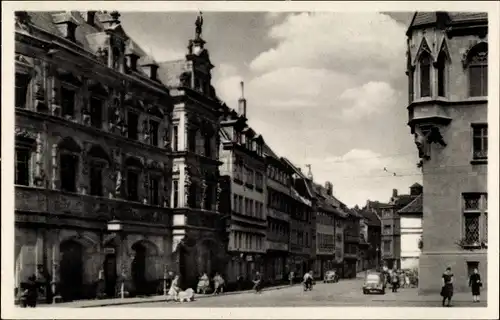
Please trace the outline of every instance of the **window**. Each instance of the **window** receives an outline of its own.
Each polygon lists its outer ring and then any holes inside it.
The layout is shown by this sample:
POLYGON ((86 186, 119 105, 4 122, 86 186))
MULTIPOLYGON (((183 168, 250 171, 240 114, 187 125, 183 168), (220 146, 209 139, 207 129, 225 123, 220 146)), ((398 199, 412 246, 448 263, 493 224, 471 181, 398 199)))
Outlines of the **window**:
POLYGON ((197 130, 193 129, 192 129, 188 131, 188 151, 195 152, 196 152, 196 138, 197 130))
POLYGON ((472 131, 473 129, 473 159, 481 160, 482 159, 487 159, 488 143, 488 129, 487 124, 473 124, 472 131))
POLYGON ((139 177, 137 172, 129 169, 127 172, 127 181, 126 179, 127 187, 127 196, 128 200, 133 201, 137 201, 139 197, 138 190, 138 183, 139 183, 138 179, 139 177))
POLYGON ((172 136, 173 151, 178 151, 178 126, 176 125, 174 126, 173 127, 173 138, 172 136))
POLYGON ((90 194, 96 196, 103 196, 103 168, 101 164, 93 162, 90 168, 90 194))
POLYGON ((138 116, 136 113, 132 112, 128 112, 127 116, 128 122, 128 138, 134 140, 138 140, 138 129, 139 121, 138 116))
POLYGON ((149 121, 150 129, 150 133, 151 141, 150 139, 151 145, 158 147, 159 124, 157 121, 151 120, 149 121))
POLYGON ((62 86, 61 90, 61 94, 62 114, 63 117, 67 116, 74 117, 75 107, 75 91, 62 86))
POLYGON ((90 118, 91 126, 100 129, 102 126, 102 101, 99 99, 95 98, 91 98, 90 101, 90 118))
POLYGON ((386 234, 391 234, 391 225, 384 225, 383 233, 386 234))
POLYGON ((239 209, 239 200, 238 195, 234 194, 233 197, 233 211, 239 213, 238 211, 239 209))
POLYGON ((23 185, 27 186, 30 185, 31 158, 31 150, 27 148, 16 148, 16 167, 15 184, 19 185, 23 185))
POLYGON ((471 97, 486 96, 488 95, 488 51, 487 44, 482 43, 471 49, 469 53, 470 57, 468 58, 469 80, 469 94, 471 97))
POLYGON ((197 208, 198 206, 198 187, 197 183, 193 182, 192 181, 189 187, 189 192, 188 203, 189 207, 193 208, 197 208))
POLYGON ((205 192, 204 207, 207 210, 212 210, 213 196, 214 186, 211 184, 207 184, 205 192))
POLYGON ((422 53, 422 54, 420 58, 420 97, 430 97, 431 95, 431 83, 430 78, 431 72, 430 74, 431 68, 431 59, 430 55, 426 52, 422 53))
POLYGON ((383 243, 383 251, 386 253, 390 253, 391 251, 391 241, 389 240, 384 240, 383 243))
POLYGON ((78 156, 73 154, 65 153, 60 154, 60 173, 61 191, 74 192, 76 191, 76 184, 78 161, 78 156))
POLYGON ((179 194, 178 196, 179 190, 179 184, 178 180, 174 180, 173 183, 173 206, 174 208, 178 208, 179 206, 178 199, 179 201, 179 194))
POLYGON ((30 79, 28 75, 22 74, 17 74, 16 72, 15 85, 15 107, 20 108, 26 108, 27 93, 30 79))
POLYGON ((439 55, 437 63, 437 70, 438 90, 438 96, 443 97, 447 96, 446 95, 446 83, 447 79, 446 74, 446 57, 445 55, 442 51, 439 55))
POLYGON ((148 191, 149 200, 150 204, 155 205, 159 205, 159 177, 154 176, 150 176, 149 179, 149 193, 148 191))
POLYGON ((239 205, 238 209, 238 213, 243 214, 244 214, 243 205, 244 207, 244 201, 242 196, 238 196, 239 199, 238 204, 239 205))
POLYGON ((480 246, 482 242, 487 244, 487 194, 473 193, 463 194, 463 206, 464 210, 463 229, 463 241, 465 245, 472 246, 480 246))
POLYGON ((207 135, 204 140, 204 156, 210 158, 212 156, 212 152, 211 147, 212 137, 207 135))

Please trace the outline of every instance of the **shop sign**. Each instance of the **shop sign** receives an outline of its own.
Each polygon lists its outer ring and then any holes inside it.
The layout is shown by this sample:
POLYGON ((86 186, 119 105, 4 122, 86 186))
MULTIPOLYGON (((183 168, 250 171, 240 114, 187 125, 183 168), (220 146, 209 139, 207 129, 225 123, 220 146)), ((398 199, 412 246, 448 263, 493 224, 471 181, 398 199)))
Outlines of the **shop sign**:
POLYGON ((253 256, 251 255, 247 255, 246 258, 247 263, 248 262, 252 262, 253 260, 253 256))

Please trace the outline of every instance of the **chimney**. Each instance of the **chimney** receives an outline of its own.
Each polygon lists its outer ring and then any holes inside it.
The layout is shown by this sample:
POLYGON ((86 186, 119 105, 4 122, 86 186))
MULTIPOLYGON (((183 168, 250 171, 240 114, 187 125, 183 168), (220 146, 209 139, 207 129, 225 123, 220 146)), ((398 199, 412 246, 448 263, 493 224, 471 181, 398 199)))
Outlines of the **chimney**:
POLYGON ((87 24, 92 25, 96 24, 95 23, 95 19, 96 11, 87 11, 87 15, 86 20, 87 24))
POLYGON ((311 180, 311 181, 313 180, 313 176, 311 168, 311 166, 312 165, 308 164, 306 166, 308 169, 307 178, 311 180))
POLYGON ((397 189, 393 189, 392 196, 394 198, 396 198, 398 196, 398 192, 397 189))
POLYGON ((244 97, 244 82, 242 81, 240 82, 241 90, 241 96, 238 101, 238 110, 239 114, 246 118, 246 110, 247 106, 246 104, 246 100, 244 97))
POLYGON ((327 193, 327 195, 332 196, 333 194, 333 186, 331 182, 327 181, 325 184, 325 188, 327 193))

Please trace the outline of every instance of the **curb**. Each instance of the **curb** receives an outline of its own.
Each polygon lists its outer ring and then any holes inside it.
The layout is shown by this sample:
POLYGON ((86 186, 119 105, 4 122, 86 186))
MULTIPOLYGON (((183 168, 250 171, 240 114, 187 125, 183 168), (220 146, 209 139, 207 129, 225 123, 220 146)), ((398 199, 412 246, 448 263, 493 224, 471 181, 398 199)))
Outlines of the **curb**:
MULTIPOLYGON (((166 297, 165 298, 161 298, 149 300, 144 300, 126 301, 126 299, 123 301, 119 300, 115 302, 107 303, 103 303, 87 305, 75 306, 66 306, 72 308, 88 308, 101 307, 110 306, 108 307, 123 305, 130 305, 135 304, 165 302, 170 301, 166 297)), ((247 290, 243 291, 236 291, 224 293, 221 295, 196 295, 194 300, 209 298, 213 298, 226 296, 233 295, 243 294, 247 293, 254 292, 253 290, 247 290)), ((264 288, 261 292, 267 291, 271 291, 280 290, 285 288, 294 287, 302 284, 295 284, 291 286, 290 285, 264 288)), ((53 307, 57 307, 57 305, 52 305, 53 307)), ((59 307, 65 307, 64 305, 59 307)))

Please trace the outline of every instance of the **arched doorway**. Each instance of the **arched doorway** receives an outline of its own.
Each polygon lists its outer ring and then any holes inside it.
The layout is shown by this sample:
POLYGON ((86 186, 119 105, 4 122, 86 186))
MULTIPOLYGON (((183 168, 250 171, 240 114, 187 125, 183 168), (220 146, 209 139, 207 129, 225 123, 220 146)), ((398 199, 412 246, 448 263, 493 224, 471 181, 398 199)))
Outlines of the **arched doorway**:
POLYGON ((106 254, 103 265, 104 274, 105 288, 105 292, 107 297, 115 297, 116 295, 117 274, 116 255, 114 249, 111 253, 106 254))
POLYGON ((60 252, 61 256, 60 265, 60 292, 64 301, 69 301, 76 300, 83 297, 83 246, 75 240, 68 240, 60 243, 60 252))
POLYGON ((140 242, 133 244, 132 249, 136 252, 132 261, 131 270, 132 280, 135 291, 135 295, 142 295, 145 293, 146 279, 146 255, 147 251, 145 246, 140 242))

